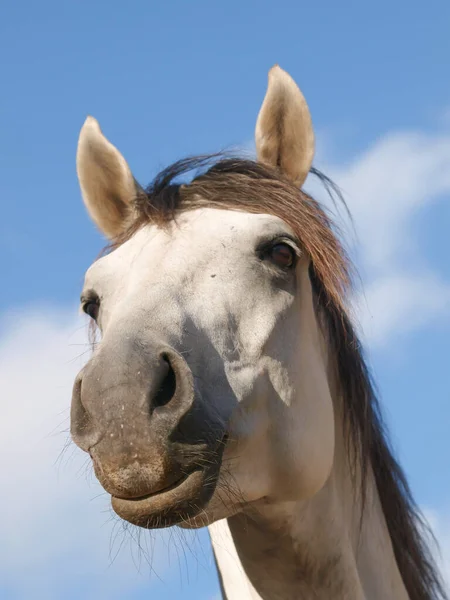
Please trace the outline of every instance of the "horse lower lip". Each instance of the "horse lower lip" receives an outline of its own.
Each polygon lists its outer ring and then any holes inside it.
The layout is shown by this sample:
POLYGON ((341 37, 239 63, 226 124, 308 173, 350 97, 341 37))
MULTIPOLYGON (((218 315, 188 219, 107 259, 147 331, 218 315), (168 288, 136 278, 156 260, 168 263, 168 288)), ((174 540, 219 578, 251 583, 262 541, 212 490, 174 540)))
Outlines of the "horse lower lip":
POLYGON ((113 496, 116 498, 132 502, 138 502, 164 493, 172 490, 176 488, 184 482, 188 478, 191 473, 183 476, 168 486, 149 493, 141 496, 133 497, 129 497, 113 496))
POLYGON ((112 508, 119 517, 135 525, 147 528, 164 527, 175 524, 184 518, 184 516, 193 512, 198 512, 197 505, 202 502, 201 498, 204 493, 204 470, 195 470, 168 488, 141 498, 129 499, 121 499, 112 495, 112 508))

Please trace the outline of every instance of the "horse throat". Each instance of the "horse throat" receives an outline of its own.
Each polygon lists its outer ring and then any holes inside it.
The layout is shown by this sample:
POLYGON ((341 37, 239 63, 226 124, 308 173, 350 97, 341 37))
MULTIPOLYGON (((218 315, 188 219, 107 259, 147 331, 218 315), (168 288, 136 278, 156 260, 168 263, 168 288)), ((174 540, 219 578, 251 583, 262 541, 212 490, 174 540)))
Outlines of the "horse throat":
POLYGON ((343 439, 337 439, 335 461, 330 477, 321 491, 309 500, 282 502, 262 501, 245 508, 243 512, 210 527, 211 536, 223 584, 228 600, 310 600, 383 600, 390 598, 409 600, 395 558, 388 530, 372 475, 369 471, 366 502, 361 521, 361 496, 354 492, 354 482, 351 478, 343 439))

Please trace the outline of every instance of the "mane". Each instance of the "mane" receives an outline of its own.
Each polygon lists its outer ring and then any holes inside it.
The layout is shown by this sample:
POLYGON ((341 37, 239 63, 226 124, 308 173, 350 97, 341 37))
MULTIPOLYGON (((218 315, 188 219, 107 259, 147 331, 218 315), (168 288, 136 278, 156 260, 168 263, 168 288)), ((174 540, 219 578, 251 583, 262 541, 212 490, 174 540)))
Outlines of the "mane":
MULTIPOLYGON (((134 199, 134 220, 125 232, 111 244, 113 248, 123 243, 148 222, 165 226, 177 217, 180 212, 198 207, 211 207, 255 213, 266 213, 279 217, 293 229, 310 258, 310 275, 316 307, 336 360, 336 368, 343 401, 344 425, 351 465, 361 473, 361 489, 364 507, 367 475, 372 470, 399 570, 411 600, 435 600, 446 597, 440 578, 426 541, 426 534, 431 535, 412 496, 405 474, 395 458, 389 443, 376 392, 361 345, 350 317, 348 298, 351 291, 355 272, 343 245, 335 224, 324 207, 281 175, 279 171, 251 160, 212 155, 183 159, 160 172, 151 184, 134 199)), ((338 189, 330 179, 316 169, 310 171, 318 177, 335 201, 339 201, 348 210, 338 189)))

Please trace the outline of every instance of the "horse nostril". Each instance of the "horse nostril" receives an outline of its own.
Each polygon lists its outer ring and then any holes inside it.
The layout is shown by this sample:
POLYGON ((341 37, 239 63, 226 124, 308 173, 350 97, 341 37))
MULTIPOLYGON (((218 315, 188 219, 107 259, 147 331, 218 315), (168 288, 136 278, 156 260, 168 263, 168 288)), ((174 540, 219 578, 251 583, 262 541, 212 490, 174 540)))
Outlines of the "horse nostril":
POLYGON ((82 401, 82 396, 81 392, 82 384, 82 376, 80 372, 74 383, 72 395, 71 412, 71 419, 70 430, 73 441, 81 448, 86 451, 92 443, 92 433, 90 429, 90 417, 82 401))
POLYGON ((176 385, 176 377, 175 372, 173 368, 167 355, 163 355, 163 360, 167 363, 168 367, 168 371, 159 388, 152 400, 151 405, 153 409, 167 405, 175 395, 176 385))

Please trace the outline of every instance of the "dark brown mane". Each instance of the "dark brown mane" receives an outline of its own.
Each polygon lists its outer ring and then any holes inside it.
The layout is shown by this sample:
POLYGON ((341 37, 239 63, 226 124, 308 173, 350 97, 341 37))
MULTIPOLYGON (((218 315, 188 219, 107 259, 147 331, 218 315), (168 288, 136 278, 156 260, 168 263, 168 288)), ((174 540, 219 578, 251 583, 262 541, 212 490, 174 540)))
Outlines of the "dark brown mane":
MULTIPOLYGON (((393 455, 387 439, 378 401, 359 341, 349 317, 346 297, 351 288, 352 268, 332 221, 320 204, 294 186, 278 172, 255 161, 213 156, 187 159, 178 162, 161 172, 150 186, 134 200, 138 216, 129 229, 113 243, 113 247, 121 244, 146 223, 152 222, 164 225, 176 217, 177 213, 194 207, 205 206, 256 213, 268 213, 279 217, 292 227, 311 259, 310 274, 318 311, 322 316, 336 360, 344 404, 343 408, 347 435, 350 441, 349 448, 360 467, 363 477, 363 486, 369 467, 373 470, 378 491, 399 569, 411 600, 434 600, 446 597, 422 531, 424 525, 403 472, 393 455), (182 184, 176 180, 197 169, 204 169, 188 183, 182 184)), ((335 189, 331 181, 318 171, 312 170, 332 193, 335 189)))

